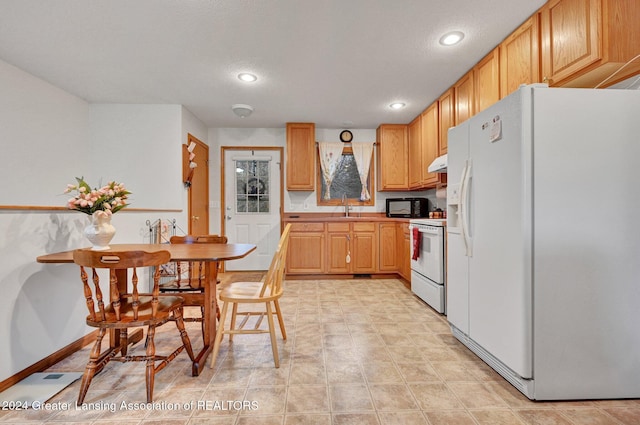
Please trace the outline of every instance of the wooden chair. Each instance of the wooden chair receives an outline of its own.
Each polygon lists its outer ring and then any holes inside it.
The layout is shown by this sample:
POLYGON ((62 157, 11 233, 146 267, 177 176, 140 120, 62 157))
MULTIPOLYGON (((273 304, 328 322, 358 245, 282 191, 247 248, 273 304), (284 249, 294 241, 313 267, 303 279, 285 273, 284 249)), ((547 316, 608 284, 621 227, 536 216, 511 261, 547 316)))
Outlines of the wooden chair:
MULTIPOLYGON (((200 317, 185 317, 184 320, 191 322, 200 322, 202 327, 202 334, 204 340, 204 299, 205 271, 204 262, 176 262, 176 278, 172 281, 165 283, 160 286, 160 292, 163 294, 179 293, 184 299, 184 306, 191 306, 200 307, 201 313, 200 317)), ((188 235, 184 236, 171 236, 170 243, 175 244, 214 243, 227 243, 227 237, 218 235, 188 235)), ((217 316, 219 320, 220 313, 216 303, 217 316)))
POLYGON ((74 262, 79 265, 87 307, 89 311, 86 321, 87 325, 98 328, 98 334, 83 376, 77 403, 82 404, 94 375, 99 372, 112 360, 123 362, 134 361, 146 361, 146 388, 147 402, 152 402, 155 373, 160 371, 182 351, 186 349, 190 359, 194 361, 194 353, 182 319, 183 303, 182 297, 159 297, 159 283, 160 265, 167 263, 170 259, 169 251, 146 252, 142 251, 112 252, 93 251, 89 249, 80 249, 73 252, 74 262), (156 356, 154 338, 156 328, 169 321, 175 321, 183 343, 168 356, 156 356), (127 356, 127 328, 147 327, 146 348, 146 356, 127 356), (138 293, 138 268, 155 266, 152 294, 138 293), (101 354, 101 343, 108 330, 120 332, 121 345, 101 354), (109 286, 110 302, 106 306, 103 298, 98 271, 106 268, 109 272, 109 286), (127 282, 118 282, 118 277, 123 275, 122 270, 132 270, 132 293, 120 293, 119 288, 127 288, 127 282), (91 277, 95 290, 94 294, 89 283, 89 276, 85 268, 92 268, 91 277), (122 356, 115 357, 120 351, 122 356))
POLYGON ((286 332, 279 304, 279 300, 283 294, 283 284, 285 272, 285 267, 291 224, 287 224, 282 234, 277 248, 269 268, 262 282, 233 282, 222 288, 219 294, 219 298, 223 305, 215 340, 210 366, 214 367, 223 336, 228 333, 230 344, 235 334, 246 334, 269 333, 270 335, 275 367, 279 368, 279 360, 273 315, 277 316, 282 336, 286 341, 286 332), (253 311, 238 311, 239 304, 265 304, 265 310, 253 311), (252 330, 244 328, 251 316, 259 316, 252 330), (232 308, 231 319, 229 328, 225 330, 225 320, 230 304, 232 308), (268 322, 268 329, 261 329, 260 326, 265 316, 268 322), (244 316, 240 324, 236 327, 237 315, 244 316))

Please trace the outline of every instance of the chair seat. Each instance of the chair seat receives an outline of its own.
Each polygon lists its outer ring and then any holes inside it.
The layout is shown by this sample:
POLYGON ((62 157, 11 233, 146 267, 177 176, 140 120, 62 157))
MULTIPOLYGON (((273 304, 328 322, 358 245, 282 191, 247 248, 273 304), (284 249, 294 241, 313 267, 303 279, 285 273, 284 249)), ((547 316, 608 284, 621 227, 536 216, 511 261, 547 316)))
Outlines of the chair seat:
POLYGON ((251 303, 250 302, 262 303, 279 298, 282 294, 282 292, 269 296, 260 294, 265 283, 258 281, 260 282, 234 282, 231 284, 222 288, 219 293, 219 297, 220 301, 251 303))
POLYGON ((138 314, 138 319, 134 320, 132 300, 132 296, 126 295, 121 298, 120 314, 121 316, 119 322, 116 318, 115 312, 111 304, 105 306, 106 321, 100 321, 100 313, 96 312, 96 320, 93 320, 89 314, 86 319, 87 325, 95 327, 123 328, 127 328, 135 326, 146 326, 150 324, 158 324, 166 322, 171 316, 170 312, 180 306, 183 302, 183 298, 178 296, 165 296, 159 297, 156 316, 152 317, 151 295, 142 295, 139 297, 138 314))

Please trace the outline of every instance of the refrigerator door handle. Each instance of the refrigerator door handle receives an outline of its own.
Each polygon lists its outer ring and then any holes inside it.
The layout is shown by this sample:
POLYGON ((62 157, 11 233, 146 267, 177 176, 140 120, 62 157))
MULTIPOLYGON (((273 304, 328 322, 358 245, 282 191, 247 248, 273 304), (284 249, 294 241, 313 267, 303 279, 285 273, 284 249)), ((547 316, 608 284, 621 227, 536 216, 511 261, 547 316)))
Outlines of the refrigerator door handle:
POLYGON ((468 211, 469 193, 469 187, 472 169, 472 164, 471 160, 466 160, 463 172, 462 183, 460 199, 461 223, 462 234, 465 247, 465 255, 468 257, 472 257, 472 241, 470 235, 470 224, 468 211))
POLYGON ((458 202, 459 214, 458 219, 459 217, 460 224, 459 226, 464 245, 465 255, 468 250, 467 243, 467 239, 465 233, 465 218, 466 214, 464 200, 464 192, 465 181, 467 170, 467 161, 465 160, 460 180, 460 193, 458 202))

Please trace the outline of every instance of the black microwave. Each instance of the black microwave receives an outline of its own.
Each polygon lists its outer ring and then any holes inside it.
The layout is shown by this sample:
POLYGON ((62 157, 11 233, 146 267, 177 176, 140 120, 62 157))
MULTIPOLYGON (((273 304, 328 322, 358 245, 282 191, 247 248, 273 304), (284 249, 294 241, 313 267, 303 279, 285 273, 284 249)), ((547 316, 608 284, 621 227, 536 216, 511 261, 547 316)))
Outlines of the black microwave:
POLYGON ((428 217, 429 209, 429 200, 426 198, 388 198, 386 201, 386 217, 400 217, 405 218, 428 217))

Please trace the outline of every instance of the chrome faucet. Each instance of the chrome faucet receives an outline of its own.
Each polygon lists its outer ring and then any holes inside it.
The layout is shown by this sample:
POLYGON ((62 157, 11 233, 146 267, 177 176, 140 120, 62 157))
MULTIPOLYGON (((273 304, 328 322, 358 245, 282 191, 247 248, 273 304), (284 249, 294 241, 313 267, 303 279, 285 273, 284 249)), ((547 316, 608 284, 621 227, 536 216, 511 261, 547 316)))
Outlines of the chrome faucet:
POLYGON ((345 217, 349 217, 349 210, 348 199, 346 196, 346 194, 343 194, 342 201, 343 204, 345 209, 345 217))

